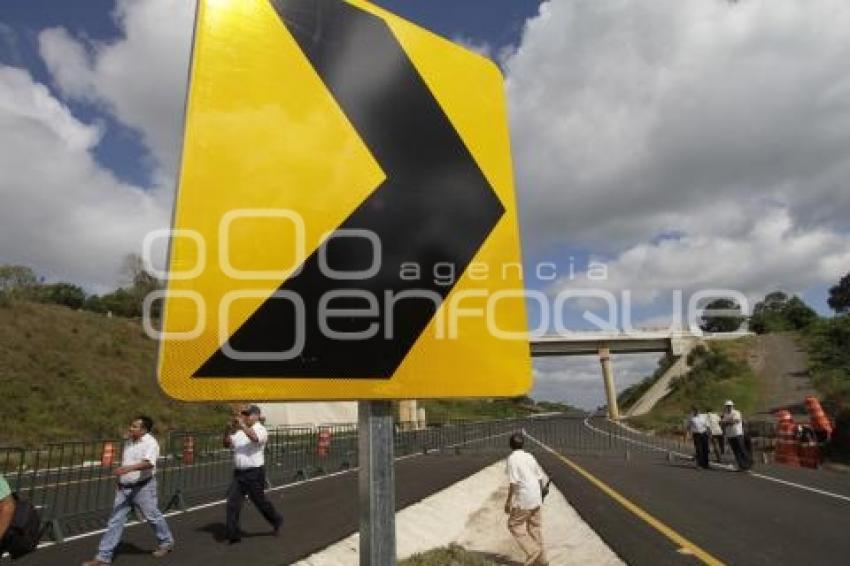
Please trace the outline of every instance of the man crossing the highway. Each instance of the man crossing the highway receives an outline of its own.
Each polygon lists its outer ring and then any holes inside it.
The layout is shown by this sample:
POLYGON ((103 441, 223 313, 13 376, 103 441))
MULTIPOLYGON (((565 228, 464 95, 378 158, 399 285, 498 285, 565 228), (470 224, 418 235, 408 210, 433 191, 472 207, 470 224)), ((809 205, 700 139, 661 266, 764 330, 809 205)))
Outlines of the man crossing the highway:
POLYGON ((224 446, 232 449, 234 458, 234 474, 227 494, 226 517, 226 536, 231 545, 242 540, 239 526, 241 509, 246 494, 263 516, 273 527, 274 534, 278 533, 283 523, 283 518, 264 494, 266 480, 264 462, 264 451, 268 438, 268 432, 260 422, 261 412, 258 406, 250 405, 233 418, 224 435, 224 446))
POLYGON ((507 473, 509 481, 509 490, 504 511, 509 514, 508 523, 509 530, 526 555, 525 566, 547 566, 547 562, 542 535, 542 491, 544 476, 542 469, 534 457, 523 449, 525 436, 521 433, 514 433, 508 441, 512 451, 507 460, 507 473))
POLYGON ((124 446, 121 466, 115 469, 113 473, 118 481, 113 509, 95 559, 84 563, 83 566, 102 566, 111 564, 115 550, 121 539, 126 519, 133 505, 138 506, 153 529, 158 542, 158 547, 153 553, 154 557, 163 557, 173 550, 174 539, 167 523, 158 506, 157 486, 155 472, 160 450, 158 443, 151 433, 153 422, 150 417, 140 415, 131 422, 129 429, 129 437, 124 446))

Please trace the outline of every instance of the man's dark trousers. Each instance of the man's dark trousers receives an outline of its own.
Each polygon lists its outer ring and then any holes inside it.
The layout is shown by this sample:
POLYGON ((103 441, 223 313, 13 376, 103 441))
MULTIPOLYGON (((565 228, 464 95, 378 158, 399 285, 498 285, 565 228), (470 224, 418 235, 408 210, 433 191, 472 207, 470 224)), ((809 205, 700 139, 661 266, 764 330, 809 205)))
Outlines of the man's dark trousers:
POLYGON ((246 494, 267 521, 277 530, 282 523, 283 519, 265 495, 265 467, 257 467, 240 470, 234 470, 234 475, 227 494, 226 521, 226 535, 228 540, 235 541, 241 538, 239 527, 240 514, 244 498, 246 494))
POLYGON ((709 468, 709 443, 708 441, 709 435, 704 433, 693 433, 692 435, 695 451, 695 457, 697 465, 703 468, 709 468))
POLYGON ((740 470, 749 470, 752 466, 752 459, 746 448, 743 436, 736 436, 727 438, 728 443, 736 459, 736 462, 740 470))

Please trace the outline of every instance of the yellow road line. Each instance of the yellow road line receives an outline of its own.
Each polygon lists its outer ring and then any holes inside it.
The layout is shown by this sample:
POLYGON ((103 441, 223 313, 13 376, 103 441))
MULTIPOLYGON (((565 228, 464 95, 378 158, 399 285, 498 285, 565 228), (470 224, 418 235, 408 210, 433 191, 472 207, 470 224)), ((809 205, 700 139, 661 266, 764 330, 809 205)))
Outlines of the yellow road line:
POLYGON ((654 528, 683 549, 706 564, 712 566, 724 566, 723 562, 710 554, 644 510, 583 468, 577 464, 526 433, 526 436, 542 447, 593 484, 624 507, 654 528))

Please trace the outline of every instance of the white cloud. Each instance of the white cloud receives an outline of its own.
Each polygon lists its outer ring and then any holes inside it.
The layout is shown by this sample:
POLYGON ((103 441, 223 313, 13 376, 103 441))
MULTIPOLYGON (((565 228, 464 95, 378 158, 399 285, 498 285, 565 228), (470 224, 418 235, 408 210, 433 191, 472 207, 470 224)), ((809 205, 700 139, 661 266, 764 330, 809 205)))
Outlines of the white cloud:
POLYGON ((42 85, 36 82, 25 70, 0 65, 0 200, 0 262, 30 265, 43 275, 86 285, 95 290, 114 288, 124 254, 140 252, 141 238, 149 230, 166 226, 170 207, 168 195, 123 184, 96 163, 90 152, 102 135, 99 128, 81 122, 42 85))
POLYGON ((123 34, 114 41, 104 43, 74 36, 64 28, 44 29, 39 35, 39 50, 56 88, 68 100, 92 104, 139 133, 151 156, 129 156, 145 162, 152 169, 153 187, 134 187, 118 181, 111 172, 98 165, 91 155, 102 135, 101 128, 80 122, 45 86, 37 83, 25 72, 4 67, 0 76, 0 190, 6 203, 0 213, 0 261, 28 264, 52 279, 64 279, 103 291, 121 283, 120 267, 124 254, 141 252, 142 239, 149 230, 168 227, 183 126, 183 107, 187 83, 194 3, 177 0, 118 0, 113 16, 123 34))
MULTIPOLYGON (((850 40, 850 5, 843 0, 795 2, 698 0, 628 1, 550 0, 526 26, 520 46, 495 54, 493 46, 457 40, 505 62, 525 248, 551 242, 591 251, 608 262, 610 278, 605 282, 571 281, 568 285, 634 290, 636 299, 650 302, 674 288, 731 287, 753 295, 779 286, 794 291, 833 281, 850 267, 848 236, 850 229, 850 40)), ((41 53, 59 91, 68 99, 96 104, 139 132, 156 160, 156 189, 149 194, 119 183, 91 160, 90 151, 101 135, 97 127, 79 122, 41 86, 4 73, 6 101, 0 143, 10 148, 1 159, 17 167, 4 170, 0 190, 20 193, 4 211, 16 227, 39 216, 14 212, 31 208, 40 194, 44 211, 61 202, 66 217, 107 209, 115 198, 123 204, 111 213, 136 234, 136 224, 159 226, 168 224, 168 198, 178 162, 194 3, 180 0, 118 0, 114 15, 123 35, 107 43, 95 42, 61 28, 45 29, 39 36, 41 53), (49 165, 38 168, 21 160, 23 146, 53 156, 49 165), (86 183, 77 196, 66 184, 86 183)), ((47 257, 65 258, 69 248, 62 241, 58 250, 38 250, 40 264, 52 269, 47 257)), ((139 244, 116 238, 116 247, 137 249, 139 244)), ((27 259, 23 253, 9 254, 9 240, 4 237, 2 254, 27 259)), ((34 250, 45 237, 15 248, 34 250)), ((114 247, 98 240, 92 248, 114 247)))
POLYGON ((124 37, 110 43, 95 43, 73 36, 64 28, 44 29, 39 35, 40 52, 56 84, 63 94, 71 99, 98 104, 121 122, 141 132, 143 140, 160 166, 158 183, 167 184, 175 177, 179 158, 195 2, 182 0, 118 0, 114 15, 124 37))
POLYGON ((695 238, 747 236, 767 206, 785 206, 796 231, 846 230, 850 216, 850 95, 850 4, 842 0, 822 0, 804 3, 751 0, 734 3, 719 0, 585 1, 553 0, 542 5, 540 15, 527 23, 521 45, 506 64, 518 187, 526 242, 533 245, 556 241, 613 255, 666 232, 681 231, 695 238))
POLYGON ((670 304, 672 290, 682 290, 685 300, 696 291, 707 289, 730 289, 744 293, 752 303, 768 292, 778 288, 797 293, 824 281, 835 281, 850 268, 850 234, 815 228, 804 230, 794 228, 788 209, 780 207, 764 211, 761 218, 753 222, 748 232, 735 236, 710 236, 695 234, 631 246, 607 263, 608 279, 600 281, 589 281, 585 275, 556 283, 551 290, 554 294, 563 289, 602 289, 618 295, 623 290, 629 290, 636 305, 658 301, 670 304))

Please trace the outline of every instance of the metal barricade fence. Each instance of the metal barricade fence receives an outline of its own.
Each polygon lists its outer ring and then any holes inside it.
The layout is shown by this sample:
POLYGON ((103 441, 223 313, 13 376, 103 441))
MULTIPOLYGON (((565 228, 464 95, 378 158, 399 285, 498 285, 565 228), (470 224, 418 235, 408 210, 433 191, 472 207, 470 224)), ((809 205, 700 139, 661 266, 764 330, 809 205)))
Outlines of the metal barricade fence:
MULTIPOLYGON (((120 445, 119 441, 109 441, 52 443, 34 450, 16 449, 17 471, 3 472, 13 489, 31 501, 41 512, 44 521, 50 528, 52 538, 62 540, 64 532, 62 525, 65 521, 86 517, 110 507, 114 499, 115 478, 110 467, 103 465, 104 449, 108 446, 114 448, 120 445)), ((6 466, 12 462, 6 455, 6 466)))
MULTIPOLYGON (((52 538, 61 540, 63 533, 102 526, 113 505, 116 479, 112 472, 121 459, 121 441, 53 443, 37 449, 0 448, 0 469, 12 486, 42 508, 45 520, 53 527, 52 538), (112 442, 113 465, 104 465, 105 446, 112 442)), ((446 454, 481 452, 507 455, 509 434, 524 430, 537 440, 565 454, 626 454, 640 452, 691 451, 689 444, 676 439, 648 436, 600 418, 559 415, 539 418, 524 418, 481 421, 450 421, 420 429, 396 430, 394 444, 397 457, 440 451, 446 454)), ((162 509, 181 508, 224 498, 233 473, 233 452, 222 444, 222 432, 180 432, 171 432, 164 440, 156 471, 162 509)), ((279 486, 316 476, 356 468, 358 455, 358 433, 356 424, 271 428, 265 454, 267 480, 270 486, 279 486)), ((766 433, 753 438, 767 446, 769 437, 766 433)), ((531 442, 527 448, 536 449, 531 442)))
POLYGON ((0 447, 0 472, 6 479, 14 491, 17 487, 24 465, 24 449, 16 447, 0 447))
POLYGON ((747 424, 745 431, 754 455, 761 454, 762 460, 767 461, 771 460, 776 450, 777 438, 777 426, 775 422, 761 421, 752 421, 747 424))

